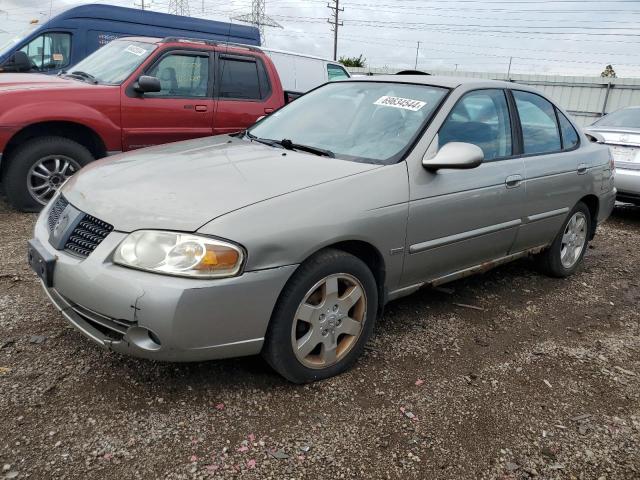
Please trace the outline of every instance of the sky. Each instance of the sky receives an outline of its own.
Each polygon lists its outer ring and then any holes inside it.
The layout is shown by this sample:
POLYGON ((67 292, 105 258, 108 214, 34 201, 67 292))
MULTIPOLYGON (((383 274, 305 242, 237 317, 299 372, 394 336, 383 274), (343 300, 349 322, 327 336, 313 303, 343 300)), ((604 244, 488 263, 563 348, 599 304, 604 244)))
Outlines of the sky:
MULTIPOLYGON (((507 73, 511 61, 511 73, 598 76, 607 64, 612 64, 619 77, 640 77, 640 0, 340 0, 342 25, 339 29, 338 56, 357 56, 361 53, 370 67, 414 68, 417 54, 417 67, 421 70, 451 70, 507 73)), ((266 46, 331 58, 333 54, 333 33, 327 20, 331 13, 326 4, 336 0, 265 0, 267 14, 284 28, 265 28, 266 46)), ((24 30, 33 18, 41 22, 71 6, 86 3, 100 3, 139 8, 141 0, 0 0, 0 43, 24 30)), ((191 16, 227 21, 251 10, 251 0, 189 0, 191 16)), ((144 0, 150 10, 167 12, 170 0, 144 0)))

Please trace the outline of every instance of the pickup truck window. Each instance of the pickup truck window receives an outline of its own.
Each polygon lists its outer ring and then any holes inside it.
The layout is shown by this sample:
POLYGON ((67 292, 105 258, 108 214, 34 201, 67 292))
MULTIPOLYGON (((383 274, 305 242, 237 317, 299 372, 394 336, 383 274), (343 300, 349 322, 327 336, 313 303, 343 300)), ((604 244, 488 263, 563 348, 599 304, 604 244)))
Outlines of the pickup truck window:
POLYGON ((118 85, 128 78, 135 69, 145 60, 150 56, 153 51, 157 48, 155 44, 124 39, 122 40, 115 40, 95 52, 74 66, 70 71, 80 71, 85 72, 95 78, 99 83, 104 84, 118 85))
POLYGON ((205 97, 207 93, 209 77, 209 56, 204 56, 176 53, 178 54, 170 54, 161 59, 147 74, 156 77, 160 80, 162 88, 160 92, 146 94, 150 97, 205 97))
POLYGON ((260 84, 258 64, 254 58, 228 57, 220 57, 219 66, 219 73, 220 81, 219 94, 220 98, 250 100, 258 100, 263 97, 260 84))
POLYGON ((22 52, 26 53, 33 65, 39 71, 43 71, 56 69, 60 69, 68 65, 70 60, 71 40, 71 35, 67 33, 45 33, 35 38, 21 49, 22 52))

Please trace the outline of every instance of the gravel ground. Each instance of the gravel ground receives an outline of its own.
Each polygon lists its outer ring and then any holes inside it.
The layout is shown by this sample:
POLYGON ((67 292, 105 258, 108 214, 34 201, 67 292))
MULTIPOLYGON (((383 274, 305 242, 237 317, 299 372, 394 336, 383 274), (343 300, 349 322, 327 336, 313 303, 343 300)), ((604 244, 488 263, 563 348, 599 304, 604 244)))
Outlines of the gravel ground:
POLYGON ((25 262, 25 247, 35 216, 15 213, 0 202, 0 478, 132 479, 251 478, 357 478, 640 479, 640 208, 619 207, 591 245, 582 271, 567 281, 539 276, 528 259, 434 290, 424 290, 389 305, 361 361, 347 375, 307 386, 292 386, 270 371, 260 358, 173 365, 127 358, 99 349, 70 327, 48 302, 25 262))

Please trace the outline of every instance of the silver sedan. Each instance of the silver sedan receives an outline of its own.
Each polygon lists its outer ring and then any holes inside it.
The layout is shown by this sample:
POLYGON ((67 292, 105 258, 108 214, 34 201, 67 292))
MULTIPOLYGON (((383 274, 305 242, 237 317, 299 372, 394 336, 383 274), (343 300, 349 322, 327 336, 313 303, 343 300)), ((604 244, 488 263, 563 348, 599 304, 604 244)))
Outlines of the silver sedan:
POLYGON ((557 106, 532 89, 508 83, 419 76, 386 76, 330 83, 312 91, 243 132, 151 148, 95 162, 71 178, 39 216, 28 256, 52 302, 69 322, 96 343, 117 352, 156 360, 193 361, 261 353, 273 368, 292 382, 307 382, 342 373, 357 361, 386 303, 427 286, 445 283, 530 254, 548 274, 562 278, 577 271, 598 225, 609 216, 615 200, 614 173, 607 147, 590 141, 557 106))
POLYGON ((640 106, 623 108, 605 116, 586 129, 590 133, 596 133, 602 136, 602 141, 609 146, 616 165, 616 176, 617 198, 622 201, 640 205, 640 106))

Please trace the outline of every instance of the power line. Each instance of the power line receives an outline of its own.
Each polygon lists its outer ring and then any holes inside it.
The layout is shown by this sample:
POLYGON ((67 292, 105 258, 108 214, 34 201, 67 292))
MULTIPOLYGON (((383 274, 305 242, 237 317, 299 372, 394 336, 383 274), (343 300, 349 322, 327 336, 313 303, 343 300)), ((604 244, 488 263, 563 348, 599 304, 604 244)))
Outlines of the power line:
POLYGON ((333 11, 333 19, 329 18, 327 21, 332 25, 332 29, 334 33, 334 45, 333 60, 336 61, 337 59, 338 30, 339 26, 343 26, 343 22, 339 21, 339 13, 344 11, 344 8, 339 8, 339 0, 332 0, 332 3, 326 5, 328 8, 333 11))
POLYGON ((259 30, 261 40, 263 45, 266 44, 265 33, 264 27, 267 26, 271 27, 284 28, 279 23, 266 15, 265 0, 253 0, 251 13, 249 13, 232 17, 232 19, 252 24, 257 26, 259 30))

